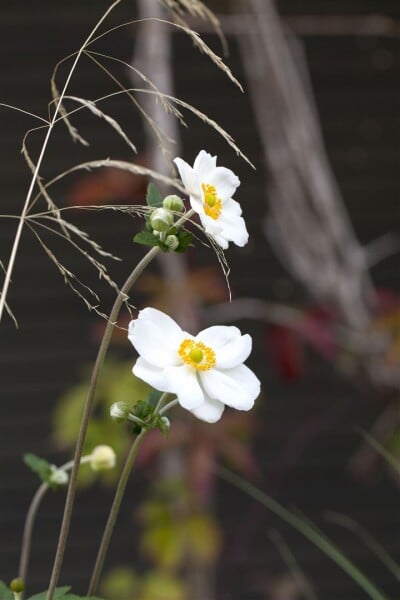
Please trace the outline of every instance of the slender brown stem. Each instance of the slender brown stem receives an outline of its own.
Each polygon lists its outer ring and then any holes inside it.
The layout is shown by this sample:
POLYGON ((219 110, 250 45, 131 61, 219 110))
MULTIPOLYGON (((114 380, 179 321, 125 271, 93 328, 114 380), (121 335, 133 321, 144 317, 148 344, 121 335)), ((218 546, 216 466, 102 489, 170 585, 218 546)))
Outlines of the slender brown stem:
MULTIPOLYGON (((71 519, 76 490, 77 475, 88 425, 94 403, 95 393, 99 376, 108 348, 115 325, 121 308, 126 299, 129 292, 136 281, 146 267, 160 252, 160 247, 154 247, 145 255, 132 272, 121 289, 115 301, 109 317, 97 356, 92 375, 75 450, 73 467, 71 473, 64 511, 53 568, 46 600, 52 600, 54 592, 60 575, 71 519)), ((194 214, 195 210, 191 209, 176 221, 175 227, 179 227, 194 214)))
MULTIPOLYGON (((41 502, 49 488, 48 483, 43 482, 36 491, 33 497, 26 516, 22 540, 18 576, 24 583, 26 588, 27 577, 30 555, 31 543, 33 530, 36 518, 41 502)), ((67 472, 73 467, 73 461, 69 461, 58 468, 61 470, 67 472)), ((86 463, 90 461, 91 455, 82 457, 80 464, 86 463)), ((21 593, 21 598, 23 597, 23 593, 21 593)))
MULTIPOLYGON (((105 558, 118 514, 120 506, 130 473, 140 444, 146 431, 144 428, 135 440, 133 444, 122 471, 116 492, 103 535, 88 590, 88 595, 95 593, 97 588, 99 579, 102 571, 105 558)), ((162 414, 164 403, 170 394, 165 391, 161 396, 154 411, 154 417, 158 414, 162 414)))
POLYGON ((92 597, 96 592, 103 567, 105 558, 123 497, 130 474, 142 440, 147 432, 144 428, 139 435, 135 439, 132 445, 121 474, 106 525, 98 552, 87 595, 92 597))
POLYGON ((26 582, 29 560, 32 536, 33 528, 37 512, 41 502, 48 489, 48 484, 44 481, 39 487, 34 495, 26 516, 24 527, 22 542, 20 561, 19 566, 18 577, 23 580, 26 587, 26 582))
POLYGON ((97 356, 92 375, 75 450, 74 463, 71 474, 57 548, 47 598, 47 600, 52 600, 53 595, 59 578, 65 550, 70 524, 75 496, 78 470, 82 453, 88 425, 94 402, 95 393, 99 376, 119 313, 128 293, 135 282, 140 275, 147 266, 160 251, 159 247, 154 247, 143 258, 132 272, 121 289, 116 299, 110 314, 99 350, 97 356))

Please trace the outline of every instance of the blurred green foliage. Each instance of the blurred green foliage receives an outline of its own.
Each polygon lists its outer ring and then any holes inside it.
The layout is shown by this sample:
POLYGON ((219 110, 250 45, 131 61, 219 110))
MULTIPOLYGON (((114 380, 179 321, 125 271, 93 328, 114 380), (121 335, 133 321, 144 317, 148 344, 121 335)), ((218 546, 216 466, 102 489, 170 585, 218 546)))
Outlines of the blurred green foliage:
MULTIPOLYGON (((150 387, 132 374, 132 361, 118 361, 110 359, 104 364, 97 388, 96 399, 96 407, 89 424, 84 450, 84 454, 90 453, 96 445, 105 444, 112 446, 118 456, 122 456, 125 452, 131 438, 131 434, 128 428, 123 425, 115 423, 109 416, 109 410, 112 403, 119 401, 125 402, 133 408, 135 404, 148 396, 150 387)), ((90 380, 91 366, 85 370, 82 382, 75 385, 60 398, 54 414, 53 429, 53 434, 58 446, 64 449, 70 449, 74 447, 78 434, 84 405, 86 400, 90 380)), ((86 464, 80 468, 79 481, 81 485, 90 485, 97 475, 86 464)), ((101 480, 113 485, 118 477, 118 470, 114 469, 104 473, 101 480)))

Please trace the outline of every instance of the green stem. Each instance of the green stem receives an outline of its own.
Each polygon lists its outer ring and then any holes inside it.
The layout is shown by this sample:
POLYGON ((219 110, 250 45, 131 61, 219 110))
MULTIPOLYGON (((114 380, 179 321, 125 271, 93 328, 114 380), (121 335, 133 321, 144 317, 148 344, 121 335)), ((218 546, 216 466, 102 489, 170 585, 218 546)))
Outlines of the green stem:
POLYGON ((160 416, 164 414, 179 403, 178 399, 174 399, 164 406, 159 412, 160 416))
POLYGON ((147 432, 144 428, 139 435, 135 438, 123 468, 121 474, 116 491, 98 552, 87 595, 92 597, 96 592, 103 567, 105 558, 123 497, 130 474, 142 440, 147 432))
POLYGON ((154 411, 154 415, 157 415, 159 412, 161 415, 161 410, 165 401, 167 398, 169 394, 169 392, 164 392, 159 399, 154 411))
MULTIPOLYGON (((36 491, 33 497, 26 516, 21 547, 21 552, 19 565, 18 576, 24 583, 26 588, 27 577, 31 546, 32 534, 36 518, 41 502, 49 488, 49 485, 45 482, 43 482, 36 491)), ((69 471, 73 465, 73 461, 70 461, 58 468, 64 471, 69 471)), ((91 455, 82 457, 80 464, 90 461, 91 455)))
POLYGON ((161 250, 157 247, 150 250, 142 259, 130 275, 121 289, 116 299, 110 314, 98 352, 91 379, 75 450, 74 461, 70 479, 56 553, 47 598, 47 600, 52 600, 53 594, 58 582, 64 555, 71 519, 77 484, 77 478, 78 470, 89 421, 93 409, 95 393, 99 376, 120 310, 127 297, 129 291, 140 275, 147 266, 157 255, 161 250))

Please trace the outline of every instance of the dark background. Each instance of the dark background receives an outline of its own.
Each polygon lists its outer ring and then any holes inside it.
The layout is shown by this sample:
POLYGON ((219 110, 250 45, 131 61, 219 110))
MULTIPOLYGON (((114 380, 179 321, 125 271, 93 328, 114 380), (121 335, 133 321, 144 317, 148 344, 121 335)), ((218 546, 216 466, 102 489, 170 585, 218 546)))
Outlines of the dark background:
MULTIPOLYGON (((81 365, 93 360, 96 349, 89 332, 97 320, 66 286, 27 228, 17 258, 9 300, 19 322, 18 331, 7 318, 1 326, 0 421, 0 577, 9 581, 16 573, 24 513, 36 483, 21 461, 22 454, 28 451, 51 457, 57 463, 65 458, 52 445, 50 416, 57 399, 79 377, 81 365)), ((241 324, 255 336, 254 366, 263 381, 265 406, 261 410, 264 432, 256 447, 265 476, 265 489, 321 523, 322 510, 330 509, 352 516, 377 536, 394 558, 400 556, 398 490, 383 468, 372 485, 359 484, 347 471, 348 458, 360 442, 355 426, 368 428, 381 411, 384 397, 366 386, 357 389, 310 351, 307 373, 295 386, 278 378, 263 357, 263 342, 254 323, 241 324), (297 420, 335 404, 339 413, 277 482, 272 476, 279 451, 297 420)), ((312 35, 303 38, 327 148, 358 238, 364 244, 387 232, 400 232, 399 173, 400 39, 393 37, 312 35)), ((176 93, 222 123, 258 167, 255 173, 238 160, 225 144, 198 122, 189 119, 190 132, 182 130, 185 158, 189 161, 203 146, 218 154, 220 162, 236 171, 242 181, 240 196, 252 241, 244 251, 234 248, 229 253, 233 296, 253 296, 276 300, 284 300, 301 304, 307 297, 306 292, 286 275, 264 237, 261 224, 267 209, 265 201, 265 175, 255 124, 247 96, 240 94, 204 56, 198 55, 187 38, 178 33, 174 38, 176 93)), ((35 2, 3 2, 0 9, 0 101, 43 115, 50 97, 49 81, 55 62, 77 49, 107 2, 75 1, 61 4, 42 0, 35 2)), ((257 535, 258 527, 270 528, 271 516, 222 483, 218 508, 230 531, 236 527, 250 549, 243 559, 221 559, 218 598, 261 598, 254 583, 260 572, 279 570, 279 558, 266 536, 257 535), (238 514, 247 527, 239 528, 238 514)), ((83 591, 110 497, 96 492, 83 492, 78 500, 62 580, 83 591)), ((0 213, 19 214, 30 177, 19 150, 23 133, 36 123, 26 116, 0 108, 0 213)), ((91 139, 91 148, 85 152, 71 143, 61 125, 55 132, 44 162, 43 176, 50 176, 85 158, 126 157, 125 147, 96 119, 83 121, 83 133, 91 139)), ((109 267, 119 283, 143 253, 130 242, 137 224, 116 214, 79 216, 75 221, 106 247, 125 259, 109 267)), ((321 598, 349 600, 366 597, 353 582, 299 536, 285 531, 310 578, 315 582, 321 598)), ((37 523, 32 570, 32 587, 39 590, 47 585, 63 501, 56 496, 48 498, 37 523)), ((282 15, 321 14, 379 14, 400 16, 398 1, 279 2, 282 15)), ((324 527, 345 550, 394 599, 400 596, 397 585, 363 545, 350 535, 323 523, 324 527)), ((111 86, 89 61, 82 61, 70 89, 89 99, 111 92, 111 86)), ((132 530, 126 526, 133 506, 126 501, 111 548, 110 565, 133 555, 132 530)), ((139 147, 143 144, 143 131, 137 115, 118 99, 107 105, 125 126, 139 147)), ((97 46, 102 51, 130 60, 134 30, 121 30, 97 46)), ((377 286, 399 292, 398 257, 386 260, 372 271, 377 286)), ((6 263, 17 221, 2 219, 0 230, 0 258, 6 263)), ((109 19, 111 24, 132 18, 133 3, 127 2, 109 19)), ((232 38, 229 66, 244 81, 236 44, 232 38)), ((94 281, 94 274, 71 255, 69 262, 86 281, 94 281)), ((63 202, 73 178, 57 190, 59 204, 63 202)), ((144 481, 139 474, 130 489, 140 496, 144 481)), ((107 288, 102 293, 105 308, 110 305, 113 295, 107 288)), ((53 241, 53 247, 68 257, 68 248, 53 241)), ((199 265, 210 260, 201 250, 196 260, 199 265)), ((218 51, 218 42, 213 35, 206 39, 218 51)), ((31 147, 37 149, 38 134, 31 147)))

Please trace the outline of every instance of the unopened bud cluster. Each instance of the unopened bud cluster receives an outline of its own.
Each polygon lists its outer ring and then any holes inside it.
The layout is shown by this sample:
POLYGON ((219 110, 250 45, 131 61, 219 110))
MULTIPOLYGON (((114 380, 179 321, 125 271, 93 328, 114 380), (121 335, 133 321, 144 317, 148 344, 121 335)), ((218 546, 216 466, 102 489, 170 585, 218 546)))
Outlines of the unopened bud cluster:
MULTIPOLYGON (((159 237, 166 235, 173 225, 175 218, 175 214, 184 211, 184 204, 182 199, 175 195, 169 195, 163 199, 163 206, 155 209, 152 213, 149 220, 153 233, 159 237)), ((175 249, 179 245, 179 241, 170 239, 167 244, 171 249, 175 249)), ((166 236, 169 237, 177 237, 175 236, 166 236)))

